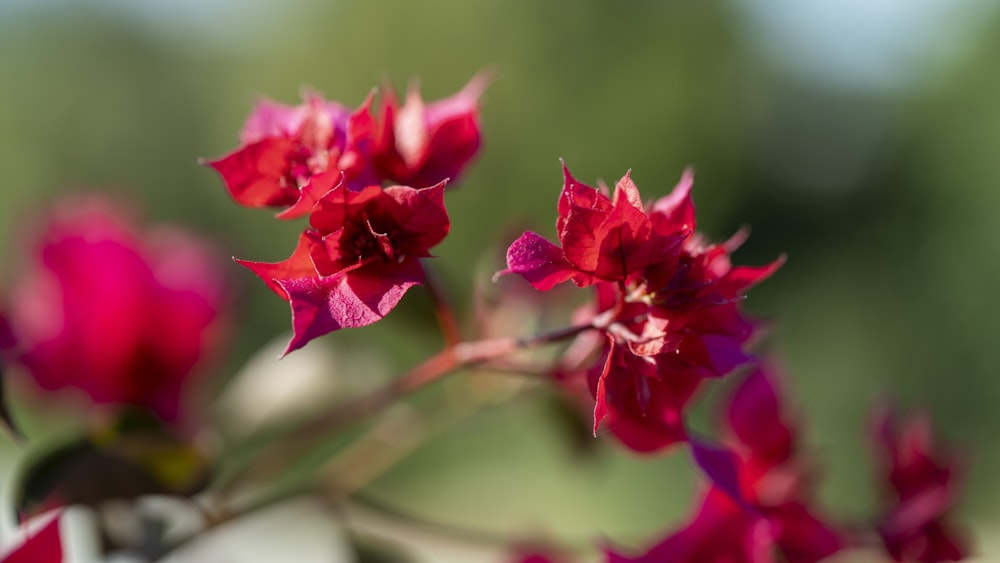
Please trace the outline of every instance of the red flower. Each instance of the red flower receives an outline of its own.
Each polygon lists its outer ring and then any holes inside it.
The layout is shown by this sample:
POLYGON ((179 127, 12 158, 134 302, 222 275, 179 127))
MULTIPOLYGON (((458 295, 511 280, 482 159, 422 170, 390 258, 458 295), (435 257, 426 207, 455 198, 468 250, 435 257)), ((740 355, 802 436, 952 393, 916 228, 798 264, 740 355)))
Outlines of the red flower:
POLYGON ((59 525, 60 521, 59 517, 54 517, 37 532, 30 534, 22 544, 2 557, 0 563, 63 563, 63 553, 59 525))
POLYGON ((751 358, 742 350, 755 325, 742 316, 738 303, 752 285, 771 275, 781 265, 781 259, 761 268, 732 266, 729 256, 746 237, 741 233, 721 245, 709 245, 695 233, 694 208, 689 195, 694 176, 687 171, 671 194, 644 207, 638 189, 627 173, 616 185, 613 195, 581 184, 564 167, 564 184, 558 207, 557 231, 561 247, 529 231, 513 243, 507 253, 508 268, 497 274, 518 273, 536 288, 544 291, 570 279, 580 287, 594 286, 597 294, 594 322, 608 334, 597 365, 589 372, 590 388, 596 402, 594 422, 595 432, 602 419, 621 441, 636 451, 654 451, 686 439, 683 422, 683 409, 705 377, 720 377, 751 358))
POLYGON ((444 182, 421 190, 405 186, 378 187, 373 185, 358 191, 351 191, 335 171, 313 177, 312 184, 324 187, 325 195, 319 200, 310 216, 310 228, 302 233, 297 248, 289 258, 279 263, 240 262, 264 280, 268 286, 291 304, 294 335, 285 353, 298 349, 314 338, 341 328, 365 326, 378 321, 391 311, 410 287, 423 282, 424 274, 419 258, 431 257, 429 250, 447 236, 450 226, 443 199, 444 182))
POLYGON ((444 99, 425 105, 417 88, 408 90, 404 105, 400 106, 394 93, 389 88, 382 99, 380 117, 375 141, 374 164, 378 176, 386 181, 418 187, 427 187, 447 179, 452 186, 477 152, 481 143, 481 135, 478 112, 479 99, 488 85, 489 77, 482 73, 472 78, 458 93, 444 99))
POLYGON ((840 534, 818 517, 810 506, 805 470, 795 456, 794 428, 781 412, 780 400, 772 377, 759 369, 744 380, 731 401, 727 414, 732 447, 740 457, 737 469, 741 499, 739 503, 717 486, 711 486, 692 522, 669 535, 645 553, 636 557, 625 556, 612 551, 608 555, 609 563, 639 562, 644 563, 751 563, 782 560, 791 563, 812 563, 836 553, 844 545, 840 534))
POLYGON ((963 534, 946 521, 947 513, 955 503, 958 481, 956 461, 934 448, 930 419, 925 416, 916 416, 899 428, 891 412, 881 413, 874 436, 881 455, 881 467, 885 476, 887 496, 892 499, 892 505, 881 520, 878 531, 891 557, 897 561, 932 563, 961 560, 967 556, 969 550, 963 534))
POLYGON ((316 93, 307 93, 301 105, 292 107, 266 100, 260 101, 246 121, 240 137, 241 147, 228 155, 206 163, 218 172, 234 200, 244 206, 285 208, 277 217, 288 220, 306 215, 325 194, 323 185, 312 185, 311 178, 328 171, 343 172, 347 188, 354 190, 387 182, 422 187, 427 187, 448 180, 454 181, 478 151, 481 140, 477 102, 489 81, 483 74, 471 80, 460 92, 446 99, 425 105, 417 91, 412 89, 401 107, 391 91, 383 96, 380 106, 380 121, 376 122, 371 110, 374 94, 369 96, 359 108, 353 111, 336 102, 328 102, 316 93))
POLYGON ((71 387, 83 390, 95 403, 145 407, 169 422, 180 419, 182 394, 189 379, 220 339, 219 321, 225 289, 216 257, 203 243, 177 230, 159 229, 143 237, 111 206, 95 201, 71 201, 58 208, 45 223, 31 250, 33 261, 19 269, 23 272, 12 288, 8 320, 15 342, 7 342, 9 359, 22 365, 44 390, 71 387))
POLYGON ((234 200, 247 207, 285 207, 279 218, 295 218, 308 213, 313 203, 324 194, 312 190, 308 184, 312 177, 328 170, 342 170, 351 184, 360 186, 379 182, 369 172, 366 153, 373 127, 370 110, 371 96, 354 112, 335 102, 328 102, 316 93, 307 93, 303 104, 293 107, 280 104, 266 99, 259 102, 247 120, 240 136, 242 146, 227 156, 206 163, 218 172, 234 200))

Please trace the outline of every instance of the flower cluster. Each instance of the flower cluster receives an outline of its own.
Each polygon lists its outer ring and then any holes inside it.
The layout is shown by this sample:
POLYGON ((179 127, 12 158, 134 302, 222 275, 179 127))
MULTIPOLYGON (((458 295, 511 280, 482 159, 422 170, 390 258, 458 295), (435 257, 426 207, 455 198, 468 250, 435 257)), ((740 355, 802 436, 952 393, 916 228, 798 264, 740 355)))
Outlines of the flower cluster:
POLYGON ((291 304, 294 335, 286 351, 297 350, 315 337, 346 327, 360 327, 376 322, 394 308, 409 288, 425 281, 420 259, 430 257, 429 249, 443 240, 451 227, 442 197, 446 182, 454 181, 479 150, 481 135, 478 120, 478 101, 488 82, 484 75, 476 76, 454 96, 425 105, 417 89, 410 90, 402 106, 390 89, 383 97, 377 115, 372 112, 373 94, 355 111, 309 92, 301 106, 291 107, 265 100, 259 103, 248 119, 241 134, 242 146, 229 156, 207 163, 218 171, 234 200, 249 207, 282 207, 279 218, 290 219, 308 215, 310 227, 304 231, 291 257, 275 264, 239 260, 261 278, 278 295, 291 304))
POLYGON ((283 208, 279 218, 290 219, 308 214, 317 200, 330 188, 327 184, 312 182, 313 177, 333 170, 343 173, 345 186, 352 190, 385 183, 427 187, 448 180, 454 182, 478 151, 481 141, 477 104, 488 83, 486 75, 478 75, 452 97, 426 104, 416 88, 410 89, 402 106, 392 90, 387 88, 377 112, 373 113, 374 94, 370 95, 358 109, 352 110, 337 102, 326 101, 318 93, 306 92, 301 106, 288 106, 266 99, 259 102, 247 120, 240 135, 241 146, 234 152, 206 163, 218 172, 233 199, 243 206, 283 208))
POLYGON ((710 244, 695 232, 695 216, 690 194, 694 176, 687 170, 671 194, 646 206, 628 173, 616 185, 611 195, 606 187, 596 189, 578 182, 564 165, 564 183, 558 204, 558 246, 533 232, 527 232, 511 245, 507 254, 507 268, 498 274, 518 273, 537 289, 546 290, 571 279, 579 287, 593 286, 597 297, 591 309, 595 326, 602 328, 606 337, 601 344, 600 359, 586 376, 595 401, 594 432, 603 421, 622 442, 635 451, 655 451, 687 438, 682 411, 704 379, 721 377, 749 359, 742 346, 753 334, 754 324, 742 315, 739 304, 748 289, 780 268, 782 258, 762 267, 732 266, 729 255, 746 239, 742 232, 722 244, 710 244))
MULTIPOLYGON (((231 293, 216 254, 203 242, 171 229, 139 230, 116 207, 93 199, 59 205, 29 238, 25 264, 0 307, 0 366, 29 375, 43 389, 77 388, 94 403, 102 416, 93 417, 78 439, 29 465, 19 486, 16 511, 24 518, 58 506, 82 506, 101 511, 102 550, 153 561, 209 531, 219 523, 265 507, 271 501, 271 478, 312 454, 310 446, 356 439, 313 475, 311 494, 339 501, 364 487, 370 467, 357 472, 357 460, 374 453, 376 472, 399 453, 379 448, 410 447, 421 439, 420 427, 429 414, 441 410, 445 421, 463 419, 480 406, 498 402, 494 389, 517 389, 522 383, 497 380, 456 399, 454 392, 413 404, 412 416, 428 415, 403 441, 381 439, 401 426, 390 416, 372 425, 370 435, 334 435, 406 397, 408 394, 465 367, 543 376, 559 390, 576 438, 604 428, 631 451, 648 454, 686 443, 707 481, 693 515, 648 548, 634 552, 603 541, 593 549, 608 563, 813 563, 849 550, 882 549, 896 562, 936 563, 962 559, 971 551, 962 529, 950 517, 957 498, 958 464, 933 444, 928 418, 917 418, 899 426, 890 414, 882 414, 875 427, 885 504, 876 524, 832 523, 816 500, 817 471, 803 446, 797 416, 789 412, 779 380, 766 361, 752 354, 758 323, 743 314, 742 302, 751 288, 780 269, 783 257, 762 266, 735 266, 731 257, 748 235, 742 230, 722 243, 712 243, 698 233, 691 193, 694 173, 686 171, 669 195, 645 202, 629 172, 612 187, 582 184, 563 166, 555 242, 527 231, 511 244, 499 275, 517 274, 529 282, 490 301, 477 292, 472 323, 462 329, 446 292, 427 274, 425 259, 449 235, 450 218, 445 206, 446 190, 477 154, 481 141, 478 104, 488 80, 477 76, 453 97, 425 104, 415 88, 400 102, 390 89, 377 100, 374 92, 355 110, 309 91, 295 108, 265 100, 248 117, 236 152, 207 163, 220 174, 233 200, 248 207, 276 207, 280 219, 305 218, 306 223, 289 258, 276 262, 237 260, 291 306, 293 334, 285 353, 339 328, 362 327, 384 319, 413 285, 427 284, 445 341, 443 348, 403 374, 341 405, 306 415, 284 438, 259 447, 256 441, 272 434, 228 436, 218 417, 189 417, 189 386, 205 359, 214 355, 224 332, 226 301, 231 293), (688 408, 705 385, 745 368, 725 405, 717 438, 701 436, 687 425, 688 408), (151 494, 185 498, 205 525, 179 541, 165 533, 171 526, 165 508, 134 501, 151 494), (548 324, 548 313, 564 314, 556 293, 542 293, 571 282, 592 297, 565 326, 525 335, 526 325, 548 324), (542 357, 519 352, 543 345, 566 344, 561 353, 542 357), (220 453, 249 451, 232 469, 220 453), (213 494, 195 503, 193 496, 211 486, 213 494), (128 501, 109 510, 106 501, 128 501)), ((63 561, 59 516, 0 561, 63 561)), ((554 542, 509 542, 511 559, 520 563, 567 562, 574 551, 554 542)), ((0 419, 10 421, 1 399, 0 419)))

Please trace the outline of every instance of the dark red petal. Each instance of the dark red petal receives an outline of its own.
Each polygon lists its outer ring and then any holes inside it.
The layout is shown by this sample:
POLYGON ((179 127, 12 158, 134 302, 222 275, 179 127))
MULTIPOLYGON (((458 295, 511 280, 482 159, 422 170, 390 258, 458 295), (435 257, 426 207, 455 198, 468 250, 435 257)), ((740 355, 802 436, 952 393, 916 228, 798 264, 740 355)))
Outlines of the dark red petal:
POLYGON ((427 250, 442 241, 450 230, 450 222, 444 202, 445 181, 441 181, 434 186, 418 189, 406 186, 391 186, 384 189, 384 194, 400 205, 394 209, 387 210, 397 228, 405 234, 397 244, 400 250, 411 256, 427 256, 427 250))
POLYGON ((336 171, 330 171, 312 177, 310 183, 321 182, 332 187, 320 200, 311 213, 309 220, 312 227, 322 233, 327 234, 342 228, 348 220, 356 215, 370 204, 385 197, 380 186, 372 185, 356 191, 348 189, 346 185, 340 183, 340 173, 336 171))
POLYGON ((696 464, 713 485, 730 496, 733 501, 749 509, 748 505, 743 496, 740 486, 740 475, 738 469, 739 460, 733 452, 720 445, 711 443, 700 438, 689 436, 688 441, 690 445, 692 456, 696 464))
POLYGON ((50 520, 41 530, 28 536, 24 543, 0 559, 0 563, 62 563, 63 557, 59 524, 60 519, 56 517, 50 520))
POLYGON ((275 263, 256 262, 237 259, 235 261, 253 272, 264 281, 271 290, 287 301, 291 298, 287 292, 277 281, 304 278, 313 278, 320 277, 310 256, 316 247, 322 247, 322 242, 316 239, 316 235, 307 231, 302 233, 295 249, 290 257, 283 261, 275 263))
POLYGON ((778 530, 777 544, 787 563, 814 563, 835 554, 844 547, 844 540, 836 530, 810 512, 804 505, 797 503, 786 503, 768 511, 768 517, 773 520, 778 530))
POLYGON ((528 231, 512 243, 507 252, 507 268, 498 272, 494 277, 513 273, 522 275, 532 286, 539 290, 545 291, 551 289, 557 285, 573 278, 576 272, 572 266, 564 257, 561 249, 538 234, 528 231))
POLYGON ((288 279, 280 279, 276 281, 289 297, 292 313, 293 336, 285 352, 289 353, 302 347, 312 339, 343 328, 366 326, 380 320, 395 307, 409 288, 423 282, 423 269, 417 259, 408 259, 401 263, 382 264, 377 267, 363 268, 337 276, 288 279))
POLYGON ((295 147, 295 142, 288 138, 269 138, 247 145, 220 159, 205 163, 219 173, 232 198, 239 204, 250 207, 284 206, 293 204, 298 198, 298 186, 287 186, 283 180, 288 169, 290 159, 295 147))
POLYGON ((650 215, 654 228, 658 233, 666 235, 694 233, 696 227, 695 210, 690 197, 690 192, 692 188, 694 175, 693 169, 687 168, 684 172, 679 182, 668 196, 662 197, 653 204, 650 215))
POLYGON ((743 266, 733 267, 716 285, 715 289, 724 295, 733 297, 743 295, 748 289, 773 275, 786 261, 786 256, 782 255, 774 261, 766 265, 757 267, 749 266, 743 266))
POLYGON ((727 410, 727 422, 734 435, 749 449, 754 459, 762 460, 770 466, 786 461, 792 453, 793 433, 782 417, 780 402, 774 381, 762 369, 757 369, 744 379, 736 390, 727 410))
POLYGON ((284 220, 296 219, 309 214, 326 195, 344 182, 344 175, 342 171, 339 175, 340 179, 331 187, 331 179, 336 175, 332 173, 312 176, 308 182, 301 188, 298 199, 288 208, 276 214, 277 218, 284 220))
POLYGON ((607 196, 602 194, 592 187, 580 182, 573 177, 565 163, 562 162, 564 185, 559 197, 557 210, 560 217, 565 217, 573 207, 580 207, 593 209, 597 208, 607 210, 611 208, 611 203, 607 196))

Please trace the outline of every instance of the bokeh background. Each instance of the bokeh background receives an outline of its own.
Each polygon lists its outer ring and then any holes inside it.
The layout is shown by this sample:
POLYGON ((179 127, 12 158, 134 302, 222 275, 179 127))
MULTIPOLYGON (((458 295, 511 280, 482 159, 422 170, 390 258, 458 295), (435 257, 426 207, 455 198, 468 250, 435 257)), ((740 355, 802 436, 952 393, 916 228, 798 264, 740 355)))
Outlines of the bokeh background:
MULTIPOLYGON (((754 233, 736 259, 757 265, 785 252, 790 260, 778 275, 752 292, 747 309, 774 320, 766 347, 781 357, 814 453, 824 468, 823 497, 837 516, 865 516, 874 505, 866 427, 871 405, 886 397, 931 411, 943 435, 960 445, 970 468, 963 512, 974 524, 987 555, 993 528, 1000 534, 1000 305, 1000 68, 1000 2, 993 0, 853 0, 553 1, 509 0, 398 2, 375 0, 2 0, 0 10, 0 261, 8 270, 22 217, 64 193, 96 188, 139 204, 151 220, 181 223, 212 235, 234 256, 271 261, 287 257, 300 227, 230 203, 218 178, 196 160, 228 153, 256 95, 295 103, 304 84, 354 106, 377 84, 419 79, 427 100, 448 96, 484 66, 496 72, 482 109, 485 148, 458 190, 448 194, 454 233, 437 249, 442 276, 460 304, 468 302, 476 266, 527 224, 551 235, 563 157, 581 181, 614 181, 629 168, 646 198, 666 194, 687 164, 697 167, 695 196, 701 229, 719 239, 748 224, 754 233)), ((364 490, 364 496, 420 520, 499 535, 544 535, 584 545, 596 536, 640 544, 690 511, 694 479, 682 453, 636 460, 609 442, 582 456, 552 421, 545 396, 485 410, 449 429, 384 473, 364 490)), ((411 365, 437 347, 425 298, 414 295, 380 326, 335 334, 321 344, 376 351, 391 373, 411 365)), ((237 336, 218 383, 289 326, 287 305, 234 265, 241 287, 237 336)))

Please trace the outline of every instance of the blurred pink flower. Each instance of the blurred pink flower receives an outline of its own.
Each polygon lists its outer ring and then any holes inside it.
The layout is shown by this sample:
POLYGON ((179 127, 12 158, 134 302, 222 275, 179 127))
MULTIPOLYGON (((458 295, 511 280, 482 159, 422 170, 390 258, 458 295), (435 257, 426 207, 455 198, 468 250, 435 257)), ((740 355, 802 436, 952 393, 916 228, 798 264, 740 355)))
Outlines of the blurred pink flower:
POLYGON ((888 410, 879 414, 875 430, 875 439, 878 450, 881 470, 885 478, 885 492, 891 503, 877 529, 890 556, 897 561, 931 563, 961 560, 968 556, 969 550, 964 532, 947 521, 947 514, 955 504, 959 482, 956 460, 935 447, 931 422, 928 416, 914 416, 899 426, 893 413, 888 410))
POLYGON ((221 264, 226 263, 203 242, 174 228, 159 228, 141 234, 120 210, 101 200, 69 200, 57 205, 41 224, 36 238, 30 241, 27 263, 20 266, 10 292, 8 321, 11 335, 6 344, 8 360, 22 366, 43 389, 79 388, 96 404, 142 406, 167 422, 177 422, 184 413, 183 397, 188 381, 205 358, 214 352, 223 335, 220 318, 227 293, 221 264))

